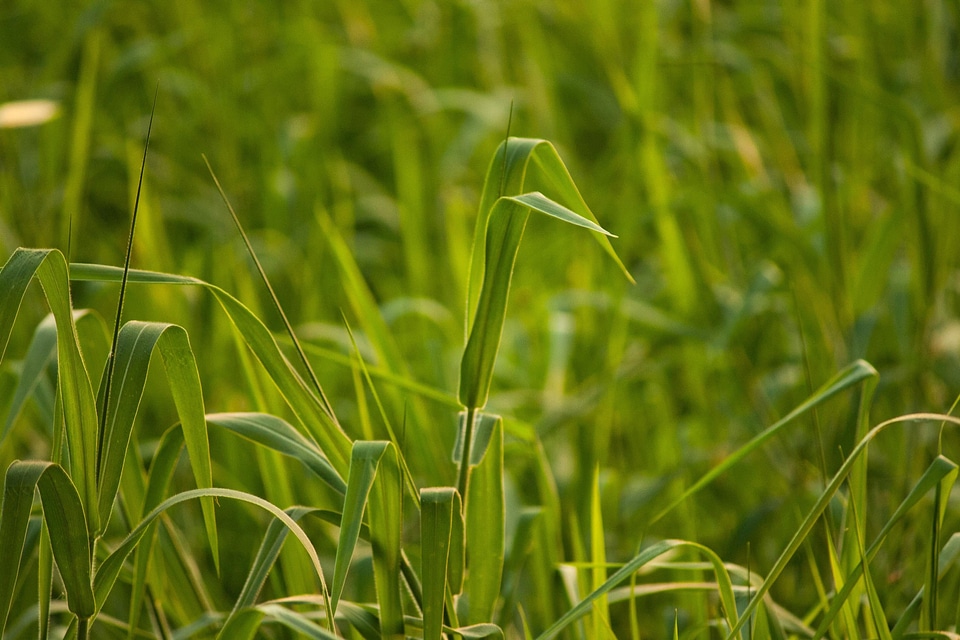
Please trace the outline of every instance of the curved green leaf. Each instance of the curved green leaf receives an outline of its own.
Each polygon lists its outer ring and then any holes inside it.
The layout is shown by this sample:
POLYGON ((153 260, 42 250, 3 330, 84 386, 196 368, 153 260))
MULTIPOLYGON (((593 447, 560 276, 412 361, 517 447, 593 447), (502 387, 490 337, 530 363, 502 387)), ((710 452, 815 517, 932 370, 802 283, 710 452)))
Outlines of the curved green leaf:
POLYGON ((17 249, 0 271, 0 361, 2 361, 18 311, 27 287, 34 276, 39 279, 57 327, 58 383, 67 435, 67 447, 70 458, 70 473, 87 516, 86 523, 92 536, 99 528, 99 512, 97 508, 96 471, 95 467, 98 426, 96 404, 92 386, 81 354, 72 310, 67 262, 58 250, 44 249, 17 249))
POLYGON ((49 462, 31 461, 27 462, 15 461, 8 467, 3 488, 3 504, 0 510, 0 566, 0 636, 5 628, 14 589, 19 572, 19 565, 35 489, 39 490, 51 546, 67 595, 69 609, 79 618, 87 619, 96 611, 91 580, 91 559, 89 542, 83 508, 76 488, 61 466, 49 462))
POLYGON ((333 489, 342 494, 346 492, 346 484, 320 449, 287 422, 280 418, 269 414, 244 412, 207 414, 206 418, 207 422, 223 427, 247 439, 267 447, 284 455, 297 459, 333 489))
MULTIPOLYGON (((187 333, 181 326, 163 323, 132 321, 124 324, 119 333, 115 358, 114 379, 107 408, 107 417, 100 455, 99 504, 101 523, 107 523, 117 496, 127 450, 144 389, 151 359, 155 350, 159 350, 166 372, 166 376, 182 426, 182 430, 195 480, 199 488, 212 488, 212 471, 199 375, 187 333)), ((215 564, 219 570, 218 543, 213 499, 201 500, 207 534, 215 564)))
MULTIPOLYGON (((339 425, 328 416, 320 401, 282 353, 274 337, 258 317, 234 297, 219 287, 195 278, 131 269, 128 275, 128 282, 133 283, 201 286, 214 296, 254 355, 259 360, 290 407, 328 458, 338 474, 345 475, 350 459, 351 441, 339 425)), ((71 267, 71 277, 77 280, 108 281, 119 281, 123 273, 122 269, 105 265, 75 264, 71 267)))

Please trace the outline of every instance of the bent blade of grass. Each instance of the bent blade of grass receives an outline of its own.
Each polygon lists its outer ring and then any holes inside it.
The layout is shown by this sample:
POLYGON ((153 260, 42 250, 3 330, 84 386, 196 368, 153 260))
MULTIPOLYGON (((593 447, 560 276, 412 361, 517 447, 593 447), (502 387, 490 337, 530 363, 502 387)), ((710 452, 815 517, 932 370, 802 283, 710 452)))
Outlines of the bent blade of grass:
POLYGON ((749 454, 756 450, 783 428, 801 416, 839 393, 860 383, 865 382, 862 392, 861 406, 869 401, 879 375, 874 367, 864 360, 857 360, 837 373, 817 391, 783 418, 760 433, 703 476, 651 519, 650 524, 657 522, 681 503, 702 489, 739 462, 749 454))
POLYGON ((500 593, 503 574, 505 546, 504 533, 505 527, 503 421, 500 416, 481 413, 477 422, 477 432, 489 431, 486 446, 478 447, 481 452, 468 487, 468 497, 466 507, 466 547, 469 565, 463 587, 468 611, 461 622, 465 624, 480 624, 492 621, 500 593))
MULTIPOLYGON (((114 358, 114 378, 106 411, 108 418, 102 440, 99 493, 100 522, 107 523, 117 496, 127 452, 153 353, 159 351, 165 368, 166 376, 182 426, 182 430, 195 480, 199 488, 209 488, 213 486, 209 447, 200 382, 195 359, 186 331, 180 326, 163 323, 132 321, 125 324, 118 333, 114 358)), ((203 499, 201 503, 208 539, 215 566, 219 573, 219 549, 213 499, 203 499)))
MULTIPOLYGON (((267 372, 288 404, 326 455, 335 469, 341 476, 346 473, 350 457, 351 441, 338 424, 334 423, 282 352, 273 336, 260 319, 238 300, 221 288, 196 278, 139 270, 129 270, 129 282, 148 284, 190 285, 203 287, 214 296, 243 339, 267 372)), ((107 281, 117 281, 123 273, 121 269, 104 265, 74 264, 70 276, 78 280, 107 281)))
POLYGON ((286 421, 270 414, 233 412, 209 414, 206 417, 207 422, 222 427, 258 444, 298 460, 329 486, 342 495, 346 492, 347 484, 333 467, 321 450, 286 421))
POLYGON ((62 253, 57 250, 17 249, 0 271, 0 361, 2 361, 18 311, 27 287, 34 276, 38 278, 57 326, 58 388, 62 405, 67 435, 67 446, 70 457, 70 471, 84 508, 91 537, 99 528, 95 466, 98 422, 95 397, 80 350, 71 304, 68 267, 62 253))
POLYGON ((423 640, 440 640, 442 635, 444 604, 445 595, 448 588, 448 575, 450 568, 451 547, 455 544, 454 536, 457 529, 454 525, 454 519, 461 519, 459 530, 462 536, 463 527, 459 495, 453 487, 425 488, 420 493, 421 511, 420 515, 421 531, 421 554, 423 591, 423 640))
POLYGON ((331 625, 333 618, 329 603, 328 591, 318 555, 308 536, 288 514, 268 501, 251 494, 235 490, 219 488, 189 490, 175 495, 163 501, 147 514, 99 566, 93 581, 94 591, 98 607, 102 606, 111 592, 127 557, 138 545, 156 519, 168 509, 183 502, 206 497, 231 499, 254 505, 266 511, 282 522, 295 536, 305 549, 320 583, 328 620, 331 625))
POLYGON ((27 462, 15 461, 8 467, 4 483, 3 506, 0 512, 0 546, 4 551, 0 556, 0 634, 5 627, 13 593, 19 571, 19 564, 35 489, 39 489, 52 552, 62 579, 70 611, 81 619, 89 619, 96 612, 91 579, 90 548, 83 508, 75 486, 61 466, 50 462, 31 461, 27 462))
POLYGON ((637 570, 666 553, 679 548, 688 548, 705 554, 713 567, 717 579, 718 593, 728 625, 736 630, 745 618, 738 619, 735 596, 730 576, 725 566, 718 556, 707 547, 694 542, 679 540, 663 540, 652 545, 639 553, 607 579, 599 588, 594 590, 558 619, 538 637, 538 640, 548 640, 556 636, 568 626, 590 611, 595 601, 606 595, 617 586, 631 577, 637 570))
POLYGON ((856 446, 833 477, 788 544, 743 612, 741 618, 728 637, 731 638, 740 631, 743 623, 756 608, 763 597, 782 573, 792 557, 809 533, 855 465, 872 440, 880 433, 893 425, 921 422, 936 421, 960 427, 960 419, 948 415, 927 413, 918 413, 896 417, 883 422, 872 428, 856 446))
MULTIPOLYGON (((936 487, 946 478, 956 477, 958 469, 956 464, 942 456, 938 456, 931 464, 884 525, 864 554, 864 559, 867 564, 873 560, 892 529, 928 492, 936 487)), ((824 615, 813 637, 816 640, 825 636, 829 627, 851 595, 863 570, 865 562, 861 561, 850 575, 846 576, 842 583, 843 585, 834 597, 828 610, 824 615)))
MULTIPOLYGON (((478 302, 484 276, 484 261, 488 239, 487 230, 494 206, 501 197, 520 194, 528 190, 526 185, 530 168, 535 167, 564 207, 575 212, 579 217, 596 224, 597 220, 586 204, 555 147, 548 140, 527 138, 509 137, 498 148, 492 157, 486 175, 476 222, 469 271, 467 310, 467 335, 472 331, 474 321, 474 307, 478 302)), ((616 263, 629 281, 633 279, 614 250, 607 237, 599 235, 595 238, 616 263)))

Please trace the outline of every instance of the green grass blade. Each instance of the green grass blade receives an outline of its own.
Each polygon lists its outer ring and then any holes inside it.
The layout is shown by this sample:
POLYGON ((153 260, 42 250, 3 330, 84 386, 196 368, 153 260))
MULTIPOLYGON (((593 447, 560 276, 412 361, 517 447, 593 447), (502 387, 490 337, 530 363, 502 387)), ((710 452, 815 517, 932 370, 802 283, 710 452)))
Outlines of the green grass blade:
POLYGON ((34 275, 39 279, 57 326, 58 382, 67 434, 67 447, 70 457, 70 471, 84 508, 91 535, 99 529, 95 468, 98 424, 94 393, 79 348, 77 333, 72 311, 67 262, 58 250, 31 250, 17 249, 0 271, 0 361, 5 353, 13 324, 26 289, 34 275))
MULTIPOLYGON (((195 360, 186 332, 178 325, 132 321, 125 324, 118 334, 114 358, 115 372, 107 413, 109 417, 104 431, 99 492, 100 522, 107 523, 117 496, 125 459, 153 353, 159 350, 166 372, 166 376, 183 428, 183 434, 195 480, 199 488, 210 488, 213 484, 202 394, 195 360)), ((208 538, 215 564, 219 572, 218 543, 213 500, 207 499, 201 501, 208 538)))
POLYGON ((345 482, 333 467, 321 450, 286 421, 273 415, 260 413, 216 413, 206 415, 207 422, 227 429, 251 441, 298 460, 329 486, 339 493, 344 494, 347 486, 345 482))
POLYGON ((866 361, 858 360, 840 371, 811 396, 793 410, 786 416, 763 431, 737 450, 706 474, 663 509, 650 522, 656 522, 684 501, 702 489, 765 443, 783 428, 798 418, 837 394, 862 382, 866 382, 868 386, 864 390, 863 395, 870 395, 878 377, 877 371, 866 361))
POLYGON ((643 550, 609 577, 599 588, 592 591, 558 619, 539 636, 537 640, 548 640, 556 636, 571 624, 589 612, 595 601, 606 595, 618 585, 629 579, 637 570, 664 554, 674 549, 686 547, 704 553, 710 561, 716 574, 719 594, 728 623, 734 626, 737 620, 737 609, 731 580, 729 574, 718 556, 707 548, 696 543, 679 540, 665 540, 656 543, 643 550))
POLYGON ((332 607, 335 616, 347 573, 359 535, 364 512, 380 461, 387 444, 379 441, 358 441, 354 445, 344 500, 343 512, 331 591, 332 607))
POLYGON ((258 605, 257 609, 263 613, 269 618, 298 633, 316 640, 338 640, 339 636, 323 628, 301 614, 275 603, 258 605))
POLYGON ((48 365, 53 359, 56 352, 56 329, 55 318, 49 314, 36 328, 23 361, 21 372, 2 431, 0 431, 0 442, 3 442, 33 391, 40 382, 48 365))
MULTIPOLYGON (((392 444, 386 443, 381 456, 376 480, 368 498, 368 517, 378 604, 380 608, 381 634, 383 638, 400 639, 404 634, 404 619, 401 598, 401 565, 403 558, 401 551, 402 504, 402 480, 397 450, 392 444)), ((370 455, 376 450, 371 446, 370 455)))
POLYGON ((102 605, 112 590, 127 557, 135 549, 156 519, 169 508, 186 501, 208 497, 229 499, 247 503, 258 507, 266 511, 282 522, 295 536, 303 546, 309 557, 313 568, 319 580, 323 595, 328 594, 319 557, 308 536, 292 518, 276 506, 252 494, 229 489, 213 488, 189 490, 175 495, 163 501, 142 519, 138 525, 130 532, 100 565, 94 578, 94 591, 98 605, 102 605))
MULTIPOLYGON (((589 524, 590 536, 590 591, 595 591, 601 588, 606 578, 606 554, 601 505, 600 484, 600 465, 596 465, 592 474, 590 498, 590 520, 589 524)), ((590 615, 592 632, 591 637, 599 639, 607 637, 610 626, 610 615, 607 596, 604 594, 598 597, 590 615)))
POLYGON ((503 573, 505 547, 504 532, 505 525, 503 423, 499 416, 481 413, 478 418, 476 431, 488 444, 475 447, 473 451, 479 450, 482 457, 478 459, 468 487, 468 498, 466 506, 466 549, 469 565, 463 588, 468 609, 461 622, 468 625, 491 622, 500 593, 503 573), (490 433, 484 438, 483 432, 490 433))
MULTIPOLYGON (((340 426, 332 421, 305 383, 283 354, 273 336, 260 319, 238 300, 220 288, 195 278, 131 269, 128 280, 133 283, 201 286, 213 294, 245 342, 263 366, 291 408, 320 446, 337 473, 345 476, 350 458, 351 442, 340 426)), ((71 276, 78 280, 115 281, 122 275, 119 269, 103 265, 78 264, 72 267, 71 276)))
POLYGON ((814 525, 872 440, 881 432, 893 425, 910 423, 920 421, 941 421, 960 426, 960 419, 940 414, 919 413, 901 416, 885 421, 871 429, 857 445, 835 474, 788 544, 743 612, 740 622, 734 627, 730 637, 739 632, 744 620, 746 620, 779 577, 814 525))
POLYGON ((225 622, 217 636, 218 639, 229 640, 252 640, 257 637, 262 622, 266 614, 262 611, 256 608, 249 608, 241 611, 234 615, 225 622))
MULTIPOLYGON (((938 456, 931 464, 884 525, 872 544, 866 549, 865 558, 867 563, 871 562, 893 528, 928 492, 936 487, 943 479, 957 474, 957 465, 942 456, 938 456)), ((822 618, 814 636, 815 639, 825 636, 829 627, 853 591, 863 570, 862 561, 851 574, 846 577, 841 588, 833 598, 829 609, 822 618)))
POLYGON ((470 408, 482 408, 486 403, 492 378, 494 363, 501 339, 509 291, 520 243, 530 212, 537 212, 567 223, 603 234, 608 233, 595 223, 538 193, 529 193, 516 196, 505 196, 497 199, 490 210, 486 231, 483 277, 476 310, 461 363, 461 379, 458 397, 464 406, 470 408))
POLYGON ((61 466, 47 462, 24 462, 16 461, 8 467, 4 484, 3 506, 0 512, 0 548, 5 549, 0 557, 0 634, 5 628, 13 590, 17 580, 24 539, 35 489, 39 489, 52 551, 66 591, 69 610, 80 618, 86 619, 96 613, 91 581, 90 550, 84 513, 76 488, 61 466))
POLYGON ((423 489, 420 494, 421 552, 423 592, 423 640, 440 640, 443 632, 443 618, 445 594, 448 588, 448 571, 454 528, 453 524, 454 518, 461 518, 460 503, 459 496, 454 488, 444 487, 423 489))

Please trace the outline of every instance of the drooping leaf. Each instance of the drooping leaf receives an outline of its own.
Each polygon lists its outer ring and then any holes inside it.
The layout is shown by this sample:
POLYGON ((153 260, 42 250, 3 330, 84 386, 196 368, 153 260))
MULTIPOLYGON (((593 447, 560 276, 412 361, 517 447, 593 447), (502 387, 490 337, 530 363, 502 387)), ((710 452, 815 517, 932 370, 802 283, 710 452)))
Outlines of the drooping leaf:
POLYGON ((454 519, 461 519, 460 531, 462 532, 462 518, 459 494, 451 487, 421 489, 421 552, 422 578, 424 587, 423 600, 423 640, 439 640, 442 636, 444 604, 446 593, 449 588, 448 575, 451 546, 455 545, 454 536, 457 529, 454 525, 454 519))

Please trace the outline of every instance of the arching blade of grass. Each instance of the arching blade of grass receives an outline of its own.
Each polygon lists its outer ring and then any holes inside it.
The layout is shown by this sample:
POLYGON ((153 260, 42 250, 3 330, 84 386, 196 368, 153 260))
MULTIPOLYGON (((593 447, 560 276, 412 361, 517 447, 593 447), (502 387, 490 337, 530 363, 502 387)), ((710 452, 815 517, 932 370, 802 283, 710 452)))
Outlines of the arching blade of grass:
POLYGON ((103 605, 114 586, 128 555, 137 547, 156 519, 169 508, 186 501, 205 497, 230 499, 248 503, 267 511, 284 524, 297 538, 303 546, 309 557, 320 584, 328 620, 332 626, 332 611, 330 610, 328 592, 319 559, 315 549, 306 534, 292 518, 276 506, 254 495, 230 489, 214 488, 190 490, 177 494, 165 500, 144 517, 140 522, 109 555, 99 567, 94 578, 94 590, 98 607, 103 605))
POLYGON ((451 487, 423 489, 420 494, 421 508, 420 520, 421 528, 421 547, 422 581, 424 586, 423 601, 423 640, 440 640, 442 633, 445 594, 450 587, 448 579, 452 546, 463 545, 463 522, 459 494, 451 487))
POLYGON ((870 364, 862 360, 857 360, 836 374, 810 397, 793 410, 789 414, 760 433, 738 449, 706 474, 658 513, 650 522, 656 522, 684 501, 702 489, 739 462, 749 454, 756 450, 783 428, 798 418, 837 394, 864 381, 864 387, 861 392, 861 406, 869 406, 869 401, 878 380, 878 373, 870 364))
MULTIPOLYGON (((472 330, 474 319, 474 308, 479 299, 485 271, 488 237, 487 231, 494 207, 501 197, 520 194, 530 190, 527 182, 531 168, 536 167, 536 177, 551 187, 549 195, 558 199, 561 204, 581 218, 597 224, 597 220, 584 201, 554 146, 547 140, 511 137, 503 142, 492 157, 486 175, 475 227, 469 274, 469 284, 467 304, 467 334, 472 330)), ((607 237, 596 236, 597 240, 632 283, 633 279, 618 257, 607 237)))
MULTIPOLYGON (((939 485, 943 480, 957 475, 957 464, 939 455, 931 464, 907 496, 900 504, 877 535, 874 541, 865 551, 865 562, 871 562, 893 528, 904 516, 912 508, 932 489, 939 485)), ((814 639, 823 637, 856 585, 859 578, 862 573, 864 565, 862 561, 852 573, 844 579, 842 587, 833 598, 830 608, 824 615, 814 635, 814 639)))
POLYGON ((482 408, 486 403, 492 378, 493 366, 500 343, 511 281, 520 243, 530 211, 537 212, 606 235, 611 235, 594 223, 538 193, 530 193, 525 195, 500 197, 492 206, 484 233, 486 237, 481 286, 477 306, 462 359, 459 393, 460 402, 467 408, 482 408))
POLYGON ((755 609, 764 595, 768 592, 772 585, 779 577, 803 541, 808 536, 814 525, 870 443, 877 435, 892 425, 924 421, 936 421, 960 426, 960 419, 950 416, 938 414, 919 413, 896 417, 881 423, 869 431, 853 450, 833 477, 788 544, 743 612, 741 620, 734 628, 729 637, 733 637, 740 629, 743 623, 755 609))
POLYGON ((67 263, 58 250, 33 250, 17 249, 0 271, 0 362, 6 349, 15 318, 27 287, 34 276, 39 279, 57 326, 58 387, 63 409, 67 435, 66 443, 70 458, 70 474, 73 479, 86 513, 90 536, 99 530, 99 512, 97 508, 96 472, 95 468, 98 424, 94 393, 81 355, 72 311, 67 263))
POLYGON ((501 590, 504 560, 505 531, 503 424, 500 416, 481 413, 477 421, 478 432, 481 436, 486 433, 486 445, 475 447, 479 451, 468 489, 468 499, 466 509, 466 541, 469 565, 463 588, 467 608, 461 619, 462 624, 470 625, 491 622, 501 590))
POLYGON ((594 590, 558 619, 538 637, 538 640, 548 640, 556 636, 571 624, 589 612, 595 602, 625 581, 636 571, 669 551, 680 548, 690 548, 706 555, 714 570, 717 579, 718 591, 724 614, 729 625, 734 629, 739 623, 734 592, 731 579, 723 563, 717 555, 708 548, 693 542, 678 540, 665 540, 656 543, 643 550, 609 577, 600 588, 594 590))
MULTIPOLYGON (((159 350, 166 372, 166 376, 178 413, 195 480, 199 488, 211 488, 213 484, 209 448, 200 381, 194 356, 186 331, 177 325, 132 321, 125 324, 118 334, 114 359, 114 379, 107 408, 108 419, 102 441, 99 504, 101 522, 107 523, 118 493, 123 466, 153 353, 159 350)), ((219 572, 219 549, 213 499, 200 500, 214 564, 219 572)))
POLYGON ((347 484, 332 466, 321 450, 286 421, 273 415, 260 413, 218 413, 206 415, 206 422, 220 426, 256 443, 298 460, 329 486, 342 495, 346 492, 347 484))
POLYGON ((0 512, 0 555, 0 635, 5 628, 11 599, 19 572, 19 564, 35 489, 39 489, 53 554, 66 591, 69 609, 81 620, 88 620, 96 612, 91 579, 91 559, 89 541, 83 508, 76 488, 62 467, 53 463, 36 461, 26 462, 16 461, 8 467, 4 483, 2 512, 0 512))
MULTIPOLYGON (((251 350, 273 380, 283 397, 328 458, 334 468, 341 476, 346 474, 350 456, 351 442, 340 426, 332 421, 302 379, 283 354, 273 336, 259 318, 233 296, 216 286, 195 278, 131 269, 128 281, 132 283, 200 286, 212 293, 251 350)), ((78 280, 115 281, 121 276, 121 269, 103 265, 76 264, 72 266, 71 277, 78 280)))

